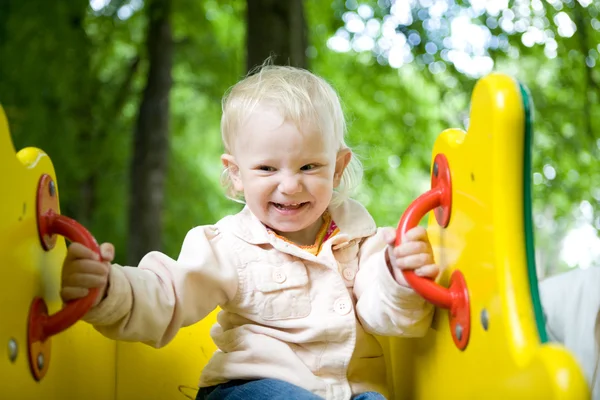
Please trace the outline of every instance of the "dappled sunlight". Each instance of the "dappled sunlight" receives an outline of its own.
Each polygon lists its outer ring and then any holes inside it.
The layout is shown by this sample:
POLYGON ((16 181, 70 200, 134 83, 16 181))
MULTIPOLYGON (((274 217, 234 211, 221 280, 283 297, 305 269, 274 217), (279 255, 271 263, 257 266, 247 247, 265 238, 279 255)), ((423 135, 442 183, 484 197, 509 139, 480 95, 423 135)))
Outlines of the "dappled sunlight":
MULTIPOLYGON (((342 26, 328 38, 327 45, 330 50, 340 53, 357 52, 362 60, 367 53, 380 64, 399 70, 414 68, 427 71, 440 83, 451 89, 456 87, 455 71, 471 79, 477 79, 495 70, 504 71, 520 79, 538 92, 533 96, 534 106, 549 100, 541 95, 558 89, 567 82, 585 98, 584 90, 590 90, 588 101, 592 102, 600 96, 597 89, 600 82, 590 74, 584 87, 577 83, 581 70, 570 68, 566 78, 561 77, 562 64, 567 56, 574 64, 589 68, 596 68, 600 55, 600 44, 591 38, 600 30, 600 10, 591 0, 549 0, 545 5, 543 0, 473 0, 466 4, 450 0, 379 0, 376 7, 353 0, 346 0, 345 11, 341 14, 342 26), (525 78, 523 70, 527 67, 533 72, 525 78), (587 24, 578 31, 577 21, 587 24), (576 40, 571 44, 566 44, 565 40, 576 40), (564 48, 568 46, 576 46, 568 51, 564 48), (556 61, 562 51, 563 59, 556 61)), ((542 108, 535 111, 534 137, 532 181, 534 185, 534 213, 537 229, 536 242, 549 255, 541 261, 548 270, 558 272, 581 262, 583 267, 589 265, 588 259, 599 256, 590 249, 598 246, 597 226, 591 221, 570 221, 565 196, 576 196, 564 190, 564 185, 571 187, 584 186, 582 179, 589 179, 584 171, 594 165, 594 156, 600 149, 600 140, 592 139, 598 150, 588 150, 590 146, 573 146, 568 150, 575 163, 567 167, 555 157, 564 158, 568 153, 556 152, 556 143, 563 139, 573 143, 586 135, 581 128, 584 106, 574 107, 571 113, 578 113, 578 124, 573 120, 564 105, 551 111, 564 116, 554 129, 548 129, 543 119, 549 119, 548 110, 542 108), (564 246, 556 249, 553 243, 557 236, 564 239, 564 246)), ((389 155, 386 163, 390 170, 398 169, 396 155, 389 155)), ((468 112, 460 117, 464 128, 468 127, 468 112)), ((596 124, 589 121, 587 135, 597 136, 591 130, 596 124)), ((589 185, 597 184, 598 180, 590 180, 589 185)), ((579 203, 581 197, 572 199, 579 203)))
MULTIPOLYGON (((526 1, 518 0, 515 7, 509 8, 507 0, 479 0, 470 2, 470 7, 458 5, 449 0, 391 1, 388 14, 378 18, 371 6, 353 1, 346 1, 347 10, 342 17, 344 24, 328 41, 329 48, 337 52, 347 52, 351 50, 358 52, 372 51, 380 63, 386 63, 395 69, 414 61, 429 65, 431 73, 436 74, 445 71, 444 62, 452 63, 457 70, 471 77, 480 77, 490 72, 495 66, 489 51, 500 50, 518 58, 513 45, 509 44, 507 35, 520 34, 523 45, 530 47, 541 45, 547 58, 551 59, 557 57, 557 43, 541 0, 526 1), (430 41, 425 44, 426 52, 418 57, 414 50, 421 42, 416 23, 421 23, 430 41), (491 34, 498 28, 502 29, 500 33, 491 34), (485 15, 485 23, 480 22, 485 15)), ((562 11, 556 14, 552 20, 559 36, 568 38, 573 36, 577 28, 568 14, 562 11)), ((550 2, 556 10, 562 9, 563 3, 559 0, 550 2)), ((594 18, 590 23, 597 30, 598 20, 594 18)), ((583 7, 589 6, 591 1, 579 1, 583 7)), ((596 65, 593 57, 587 62, 596 65)))
POLYGON ((90 7, 95 11, 99 11, 106 7, 111 1, 112 0, 90 0, 90 7))
MULTIPOLYGON (((144 0, 130 0, 119 7, 116 14, 119 19, 123 21, 128 19, 137 11, 142 9, 144 5, 144 0)), ((90 8, 95 12, 101 12, 111 4, 111 0, 90 0, 90 8)))
POLYGON ((584 224, 574 229, 570 230, 567 234, 562 243, 561 254, 562 260, 568 264, 572 268, 580 268, 585 269, 594 266, 598 266, 598 259, 600 259, 600 239, 596 235, 596 229, 590 224, 584 224))

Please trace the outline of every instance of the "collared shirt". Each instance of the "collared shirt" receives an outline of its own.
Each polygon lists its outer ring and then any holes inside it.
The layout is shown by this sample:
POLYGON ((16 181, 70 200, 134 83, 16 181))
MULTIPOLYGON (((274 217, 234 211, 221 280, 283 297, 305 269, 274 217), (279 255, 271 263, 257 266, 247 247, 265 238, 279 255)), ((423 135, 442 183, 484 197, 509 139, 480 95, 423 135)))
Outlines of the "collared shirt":
POLYGON ((297 246, 310 253, 317 256, 321 249, 322 244, 328 239, 338 233, 339 229, 333 220, 329 212, 326 210, 322 217, 323 222, 319 230, 316 235, 314 243, 310 245, 298 245, 290 241, 286 238, 278 234, 274 231, 268 227, 270 233, 276 235, 281 239, 289 243, 297 246))
POLYGON ((387 394, 385 366, 382 348, 373 335, 423 336, 430 325, 434 309, 411 289, 400 285, 393 279, 385 261, 386 242, 366 209, 352 199, 329 211, 340 232, 324 241, 319 252, 315 255, 274 235, 246 208, 236 215, 226 217, 214 225, 197 227, 188 232, 177 261, 159 252, 151 252, 143 258, 137 268, 112 265, 108 296, 84 317, 105 335, 115 339, 141 341, 159 347, 169 342, 180 328, 198 322, 218 306, 222 310, 210 334, 219 349, 202 372, 200 386, 210 386, 236 379, 276 378, 300 386, 324 398, 345 400, 366 390, 387 394))

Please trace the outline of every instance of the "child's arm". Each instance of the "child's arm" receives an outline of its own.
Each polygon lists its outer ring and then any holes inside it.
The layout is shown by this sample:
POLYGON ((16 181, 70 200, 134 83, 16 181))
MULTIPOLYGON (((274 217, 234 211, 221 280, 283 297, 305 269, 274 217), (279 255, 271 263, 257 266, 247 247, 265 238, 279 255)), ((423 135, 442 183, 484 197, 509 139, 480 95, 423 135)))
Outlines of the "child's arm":
POLYGON ((202 319, 219 305, 225 304, 236 295, 238 280, 236 266, 227 259, 223 259, 225 252, 218 251, 219 243, 222 237, 214 227, 199 227, 189 231, 185 239, 177 262, 160 252, 151 252, 144 257, 137 267, 123 267, 116 265, 110 266, 108 290, 105 298, 87 313, 83 319, 94 325, 96 329, 108 337, 120 340, 141 341, 156 347, 162 347, 173 338, 180 327, 192 324, 202 319))
POLYGON ((404 279, 401 269, 414 269, 418 275, 434 278, 439 270, 433 262, 433 256, 426 232, 423 228, 418 227, 407 232, 402 244, 392 249, 391 245, 395 239, 395 231, 390 228, 379 229, 375 235, 365 240, 359 254, 359 271, 356 277, 354 291, 357 298, 356 310, 364 329, 373 334, 412 337, 423 336, 429 328, 433 314, 433 306, 412 290, 404 279))

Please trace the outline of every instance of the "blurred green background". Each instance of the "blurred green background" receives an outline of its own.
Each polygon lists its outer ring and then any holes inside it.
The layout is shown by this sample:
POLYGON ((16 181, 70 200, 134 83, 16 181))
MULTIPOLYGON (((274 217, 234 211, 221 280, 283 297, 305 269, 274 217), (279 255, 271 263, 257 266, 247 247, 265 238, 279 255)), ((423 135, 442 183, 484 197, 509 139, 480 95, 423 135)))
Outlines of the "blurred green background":
POLYGON ((221 146, 219 128, 221 95, 253 66, 275 53, 277 63, 306 67, 330 81, 341 94, 349 122, 349 141, 367 168, 364 182, 356 197, 366 205, 380 225, 395 225, 409 202, 428 188, 431 151, 436 136, 445 128, 468 126, 469 96, 477 79, 493 70, 508 73, 529 87, 534 103, 534 216, 539 275, 545 276, 576 267, 587 268, 600 258, 600 164, 600 105, 600 5, 589 0, 468 0, 381 0, 377 1, 265 0, 94 0, 90 1, 2 0, 0 4, 0 103, 6 110, 16 150, 28 146, 40 147, 50 155, 57 171, 62 211, 86 225, 100 241, 110 241, 117 245, 116 262, 134 264, 149 249, 161 249, 176 258, 185 233, 193 226, 211 223, 241 207, 225 198, 219 184, 221 146))

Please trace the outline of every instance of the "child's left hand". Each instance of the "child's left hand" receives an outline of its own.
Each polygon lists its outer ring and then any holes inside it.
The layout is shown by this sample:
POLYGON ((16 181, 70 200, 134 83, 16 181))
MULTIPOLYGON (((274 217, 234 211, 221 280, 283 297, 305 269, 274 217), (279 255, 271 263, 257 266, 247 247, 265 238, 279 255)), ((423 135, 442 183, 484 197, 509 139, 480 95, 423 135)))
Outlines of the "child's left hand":
POLYGON ((439 272, 439 268, 434 261, 432 248, 428 238, 427 231, 422 227, 418 226, 407 231, 400 245, 394 248, 394 244, 396 239, 396 230, 390 228, 384 233, 384 237, 388 245, 386 256, 386 261, 395 280, 400 284, 405 286, 409 286, 402 274, 402 270, 414 270, 415 274, 422 277, 432 278, 436 278, 439 272))

